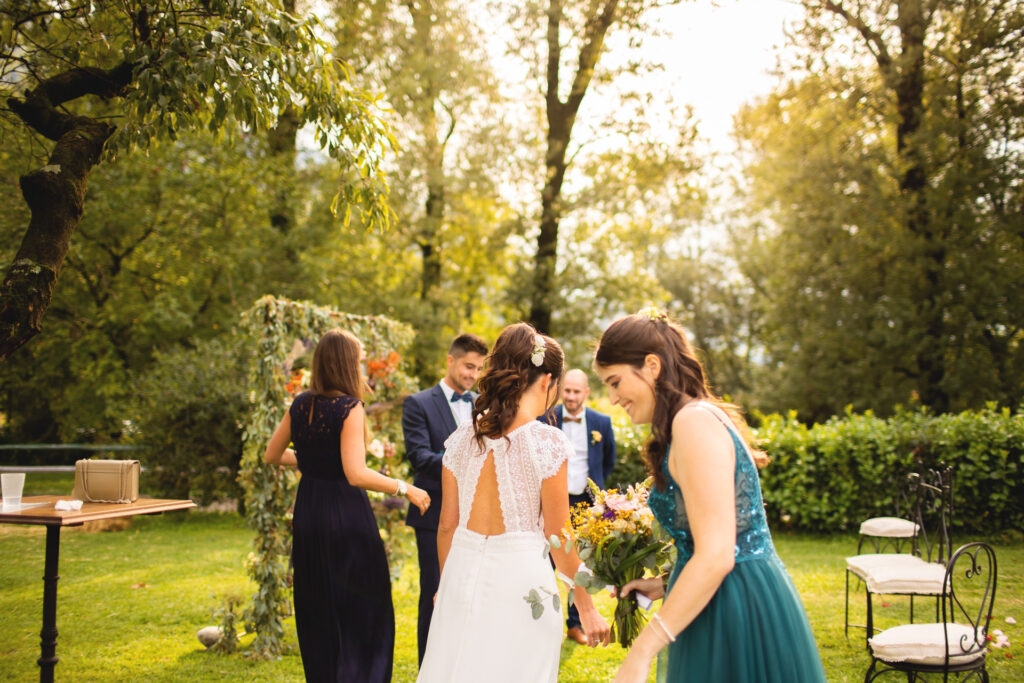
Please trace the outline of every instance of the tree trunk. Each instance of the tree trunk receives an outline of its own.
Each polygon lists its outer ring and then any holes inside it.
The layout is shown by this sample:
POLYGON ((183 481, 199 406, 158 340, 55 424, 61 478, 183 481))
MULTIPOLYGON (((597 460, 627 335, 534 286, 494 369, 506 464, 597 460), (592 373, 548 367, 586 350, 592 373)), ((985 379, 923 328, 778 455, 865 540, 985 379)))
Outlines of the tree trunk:
POLYGON ((546 109, 548 126, 545 163, 546 179, 542 194, 542 210, 534 266, 529 318, 529 322, 541 332, 550 334, 552 319, 552 299, 556 285, 557 249, 559 226, 562 215, 561 197, 562 187, 568 163, 566 156, 579 107, 593 77, 594 70, 603 50, 603 41, 615 18, 619 0, 604 0, 596 4, 586 20, 584 39, 577 61, 578 65, 567 100, 563 102, 558 95, 561 60, 560 30, 562 17, 561 0, 549 0, 547 19, 546 109))
POLYGON ((439 243, 439 235, 445 211, 445 188, 443 179, 436 176, 443 176, 443 169, 433 166, 428 171, 428 176, 435 176, 428 181, 423 227, 420 233, 420 244, 422 259, 422 266, 420 296, 422 301, 427 301, 436 287, 440 286, 442 273, 441 264, 441 253, 439 243))
MULTIPOLYGON (((561 200, 561 191, 567 165, 565 160, 568 135, 549 132, 545 165, 547 181, 542 192, 542 209, 533 280, 533 293, 529 318, 530 323, 539 331, 546 334, 551 333, 552 297, 555 285, 558 232, 562 213, 561 200)), ((565 129, 565 120, 558 120, 556 125, 549 126, 549 130, 565 129)), ((549 121, 557 121, 549 112, 549 121)))
POLYGON ((848 9, 840 0, 823 0, 822 7, 840 17, 861 35, 877 62, 883 81, 893 94, 897 106, 896 149, 902 168, 897 179, 900 190, 907 231, 920 246, 920 287, 913 294, 919 317, 921 335, 915 342, 916 383, 918 396, 922 403, 940 412, 949 409, 949 396, 943 385, 945 374, 945 349, 948 337, 943 320, 944 274, 946 255, 942 235, 936 233, 936 225, 929 214, 927 196, 930 180, 924 147, 928 142, 921 139, 925 82, 925 39, 933 8, 925 8, 925 0, 898 0, 896 21, 900 42, 900 53, 894 59, 884 38, 884 31, 875 30, 854 10, 848 9))
MULTIPOLYGON (((450 123, 446 134, 442 137, 436 109, 440 97, 439 88, 428 67, 422 75, 422 83, 413 105, 422 127, 424 149, 423 156, 427 193, 417 240, 422 259, 420 298, 422 302, 431 302, 435 309, 439 302, 434 301, 433 293, 441 283, 442 275, 440 235, 446 211, 446 187, 444 161, 446 144, 453 131, 454 118, 450 123)), ((426 64, 431 65, 435 58, 432 33, 435 21, 433 2, 418 3, 408 2, 407 6, 413 23, 414 43, 426 64)))
MULTIPOLYGON (((277 125, 268 132, 268 145, 271 156, 275 158, 283 175, 282 182, 276 191, 273 205, 270 212, 270 224, 284 235, 290 233, 295 223, 295 219, 291 204, 296 152, 296 140, 299 127, 298 112, 295 107, 290 106, 278 116, 277 125)), ((283 9, 291 14, 295 14, 296 6, 295 0, 283 0, 283 9)), ((289 247, 287 257, 290 263, 296 261, 294 251, 289 247)))
POLYGON ((921 402, 939 412, 945 412, 949 406, 949 397, 943 386, 945 374, 945 351, 948 336, 943 322, 944 276, 946 253, 942 235, 937 234, 928 209, 927 196, 929 177, 922 141, 920 135, 924 105, 925 61, 925 37, 928 21, 922 0, 903 0, 899 3, 897 20, 901 41, 901 51, 895 85, 898 118, 897 129, 897 151, 904 168, 899 183, 905 205, 907 230, 922 243, 922 289, 918 294, 922 327, 925 336, 917 342, 918 393, 921 402))
POLYGON ((282 181, 275 193, 274 201, 270 213, 270 224, 284 235, 290 233, 296 223, 291 200, 295 173, 296 139, 299 126, 297 109, 289 106, 279 117, 276 126, 268 132, 269 151, 282 175, 282 181))

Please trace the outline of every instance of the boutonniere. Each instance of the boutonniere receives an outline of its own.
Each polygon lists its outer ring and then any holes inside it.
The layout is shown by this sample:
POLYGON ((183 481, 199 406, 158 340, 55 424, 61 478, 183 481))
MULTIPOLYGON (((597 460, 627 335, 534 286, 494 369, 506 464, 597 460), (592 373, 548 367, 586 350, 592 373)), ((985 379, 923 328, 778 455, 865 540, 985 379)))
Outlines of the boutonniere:
POLYGON ((597 444, 601 442, 602 436, 600 432, 594 429, 591 433, 591 439, 593 444, 597 444))

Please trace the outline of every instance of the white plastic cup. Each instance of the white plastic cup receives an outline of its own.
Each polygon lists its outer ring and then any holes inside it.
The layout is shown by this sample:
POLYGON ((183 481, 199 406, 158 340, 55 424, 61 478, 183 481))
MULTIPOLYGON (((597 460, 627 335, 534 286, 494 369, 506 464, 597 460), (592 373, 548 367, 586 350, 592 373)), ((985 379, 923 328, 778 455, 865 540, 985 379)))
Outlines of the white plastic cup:
POLYGON ((0 491, 2 491, 2 506, 4 510, 15 510, 20 509, 21 505, 22 494, 25 478, 25 473, 4 473, 0 475, 0 491))

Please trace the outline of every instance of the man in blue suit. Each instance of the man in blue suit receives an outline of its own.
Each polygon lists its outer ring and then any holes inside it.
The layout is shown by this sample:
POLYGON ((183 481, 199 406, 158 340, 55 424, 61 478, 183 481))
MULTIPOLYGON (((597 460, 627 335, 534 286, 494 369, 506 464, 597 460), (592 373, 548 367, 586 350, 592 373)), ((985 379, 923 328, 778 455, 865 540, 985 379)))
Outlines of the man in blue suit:
POLYGON ((409 505, 406 523, 415 530, 420 572, 420 592, 418 608, 418 660, 423 660, 440 572, 436 541, 442 495, 441 482, 442 459, 445 441, 458 426, 470 421, 473 404, 477 394, 471 391, 483 366, 488 349, 486 343, 475 334, 463 334, 452 340, 446 360, 446 374, 439 383, 428 389, 407 397, 403 404, 402 423, 406 454, 414 472, 414 485, 429 492, 431 505, 423 515, 416 506, 409 505))
MULTIPOLYGON (((589 505, 591 499, 587 490, 587 478, 592 479, 599 487, 604 488, 606 480, 616 461, 616 445, 610 417, 584 405, 590 393, 588 377, 582 370, 574 369, 566 373, 563 382, 562 404, 555 408, 553 424, 564 431, 575 451, 568 461, 567 474, 570 507, 582 503, 589 505)), ((578 643, 586 645, 587 639, 582 629, 578 612, 573 605, 567 611, 567 636, 578 643)))

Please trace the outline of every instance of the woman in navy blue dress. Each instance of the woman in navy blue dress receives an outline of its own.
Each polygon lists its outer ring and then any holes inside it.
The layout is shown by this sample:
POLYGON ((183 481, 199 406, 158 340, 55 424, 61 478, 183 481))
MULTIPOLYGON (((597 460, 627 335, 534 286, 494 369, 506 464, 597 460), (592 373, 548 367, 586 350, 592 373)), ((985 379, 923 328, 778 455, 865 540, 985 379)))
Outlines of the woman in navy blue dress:
POLYGON ((387 556, 365 489, 406 496, 424 512, 430 503, 427 492, 366 467, 366 418, 362 398, 365 381, 361 372, 362 346, 352 334, 338 329, 327 332, 314 350, 310 390, 297 396, 273 435, 264 456, 267 463, 296 466, 301 473, 293 517, 293 591, 298 639, 307 682, 357 681, 371 683, 391 681, 395 627, 387 556))

